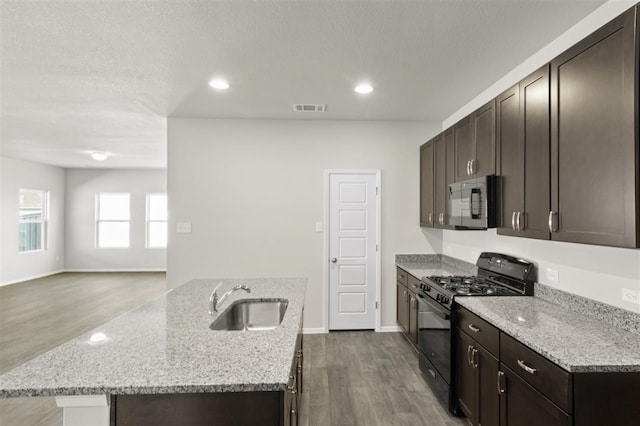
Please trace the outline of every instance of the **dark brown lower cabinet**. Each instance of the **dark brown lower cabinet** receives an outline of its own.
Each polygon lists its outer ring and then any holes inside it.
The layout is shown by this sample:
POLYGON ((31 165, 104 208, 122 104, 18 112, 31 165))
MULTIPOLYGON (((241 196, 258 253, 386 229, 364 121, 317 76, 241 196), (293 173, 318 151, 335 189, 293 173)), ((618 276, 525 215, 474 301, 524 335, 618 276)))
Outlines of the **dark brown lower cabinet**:
POLYGON ((299 334, 288 380, 286 391, 198 393, 186 394, 156 394, 112 395, 110 403, 110 426, 173 426, 178 425, 201 426, 234 426, 251 425, 294 426, 298 424, 301 395, 303 388, 303 334, 299 334))
POLYGON ((496 379, 500 384, 498 385, 502 391, 500 399, 501 413, 501 426, 538 426, 542 425, 549 426, 572 426, 572 417, 566 413, 530 385, 518 375, 503 364, 500 364, 500 371, 501 375, 496 379))
POLYGON ((458 406, 474 426, 498 426, 500 417, 499 406, 499 398, 496 388, 496 380, 499 368, 499 362, 497 358, 482 346, 460 329, 457 329, 457 339, 456 346, 459 352, 456 358, 457 374, 458 406))
POLYGON ((396 300, 397 323, 404 333, 409 333, 409 293, 407 287, 397 281, 397 295, 396 300))

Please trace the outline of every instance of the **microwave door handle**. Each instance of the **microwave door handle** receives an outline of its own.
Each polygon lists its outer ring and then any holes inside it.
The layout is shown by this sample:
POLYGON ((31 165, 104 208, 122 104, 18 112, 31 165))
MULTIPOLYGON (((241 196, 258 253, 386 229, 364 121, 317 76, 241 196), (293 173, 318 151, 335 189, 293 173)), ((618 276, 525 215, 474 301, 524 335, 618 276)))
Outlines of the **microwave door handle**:
POLYGON ((472 219, 480 219, 481 214, 480 210, 480 202, 481 192, 479 188, 472 188, 470 196, 470 211, 472 219), (475 209, 477 203, 477 212, 475 209))

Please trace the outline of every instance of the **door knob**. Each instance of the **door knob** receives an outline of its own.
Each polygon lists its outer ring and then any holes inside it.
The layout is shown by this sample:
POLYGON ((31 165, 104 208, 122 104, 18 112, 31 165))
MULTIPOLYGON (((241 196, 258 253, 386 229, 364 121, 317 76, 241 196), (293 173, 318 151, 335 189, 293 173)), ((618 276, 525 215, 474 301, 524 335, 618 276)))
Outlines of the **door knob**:
POLYGON ((337 261, 337 258, 331 258, 331 262, 334 263, 338 262, 337 261))

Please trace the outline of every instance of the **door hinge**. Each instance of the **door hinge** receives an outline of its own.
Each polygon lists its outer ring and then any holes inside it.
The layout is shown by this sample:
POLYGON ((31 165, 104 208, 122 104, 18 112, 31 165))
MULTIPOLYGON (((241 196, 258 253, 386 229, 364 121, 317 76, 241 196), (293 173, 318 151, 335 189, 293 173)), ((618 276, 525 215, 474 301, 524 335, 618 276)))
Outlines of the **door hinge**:
POLYGON ((380 194, 379 193, 379 187, 376 186, 376 195, 380 194))
POLYGON ((378 309, 378 301, 376 301, 375 306, 376 309, 378 309))
POLYGON ((378 249, 378 244, 376 244, 376 252, 378 252, 379 248, 378 249))

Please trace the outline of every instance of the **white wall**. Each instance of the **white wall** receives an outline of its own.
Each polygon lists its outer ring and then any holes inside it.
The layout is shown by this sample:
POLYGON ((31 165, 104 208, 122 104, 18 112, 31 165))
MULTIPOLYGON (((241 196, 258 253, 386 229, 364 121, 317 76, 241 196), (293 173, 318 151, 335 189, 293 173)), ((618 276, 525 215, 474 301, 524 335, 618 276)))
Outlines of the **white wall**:
MULTIPOLYGON (((533 240, 497 235, 495 230, 483 231, 445 231, 441 234, 436 231, 425 231, 443 237, 443 253, 474 263, 481 251, 497 251, 527 258, 536 262, 539 268, 539 282, 575 294, 635 312, 640 313, 640 305, 622 301, 622 289, 640 290, 640 250, 625 249, 557 242, 533 240), (559 271, 559 282, 553 282, 545 277, 547 267, 559 271)), ((474 110, 502 92, 635 4, 637 0, 610 0, 547 46, 520 65, 443 122, 444 130, 474 110)))
POLYGON ((117 271, 166 270, 166 249, 146 249, 146 193, 166 193, 166 170, 108 169, 67 169, 66 194, 65 268, 71 271, 117 271), (95 198, 97 192, 130 192, 131 199, 130 247, 125 249, 99 249, 95 247, 95 198))
POLYGON ((168 261, 168 285, 173 287, 193 278, 306 277, 308 282, 305 310, 305 329, 320 329, 324 323, 323 267, 327 264, 323 251, 323 234, 315 232, 315 223, 323 220, 324 169, 382 169, 382 301, 382 326, 395 326, 395 282, 394 253, 433 253, 419 226, 419 145, 438 130, 438 124, 377 122, 220 120, 174 118, 168 120, 168 182, 170 217, 168 261), (192 234, 175 233, 176 222, 192 222, 192 234))
POLYGON ((636 4, 638 0, 610 0, 565 32, 565 33, 533 55, 509 73, 503 77, 445 120, 442 126, 443 130, 448 128, 472 112, 533 72, 599 28, 636 4))
POLYGON ((0 157, 1 183, 1 208, 0 223, 1 235, 0 242, 1 250, 0 285, 8 284, 59 272, 64 269, 64 225, 65 169, 31 162, 0 157), (18 253, 18 222, 19 188, 44 190, 50 192, 50 202, 48 232, 48 249, 40 251, 22 253, 18 253))

